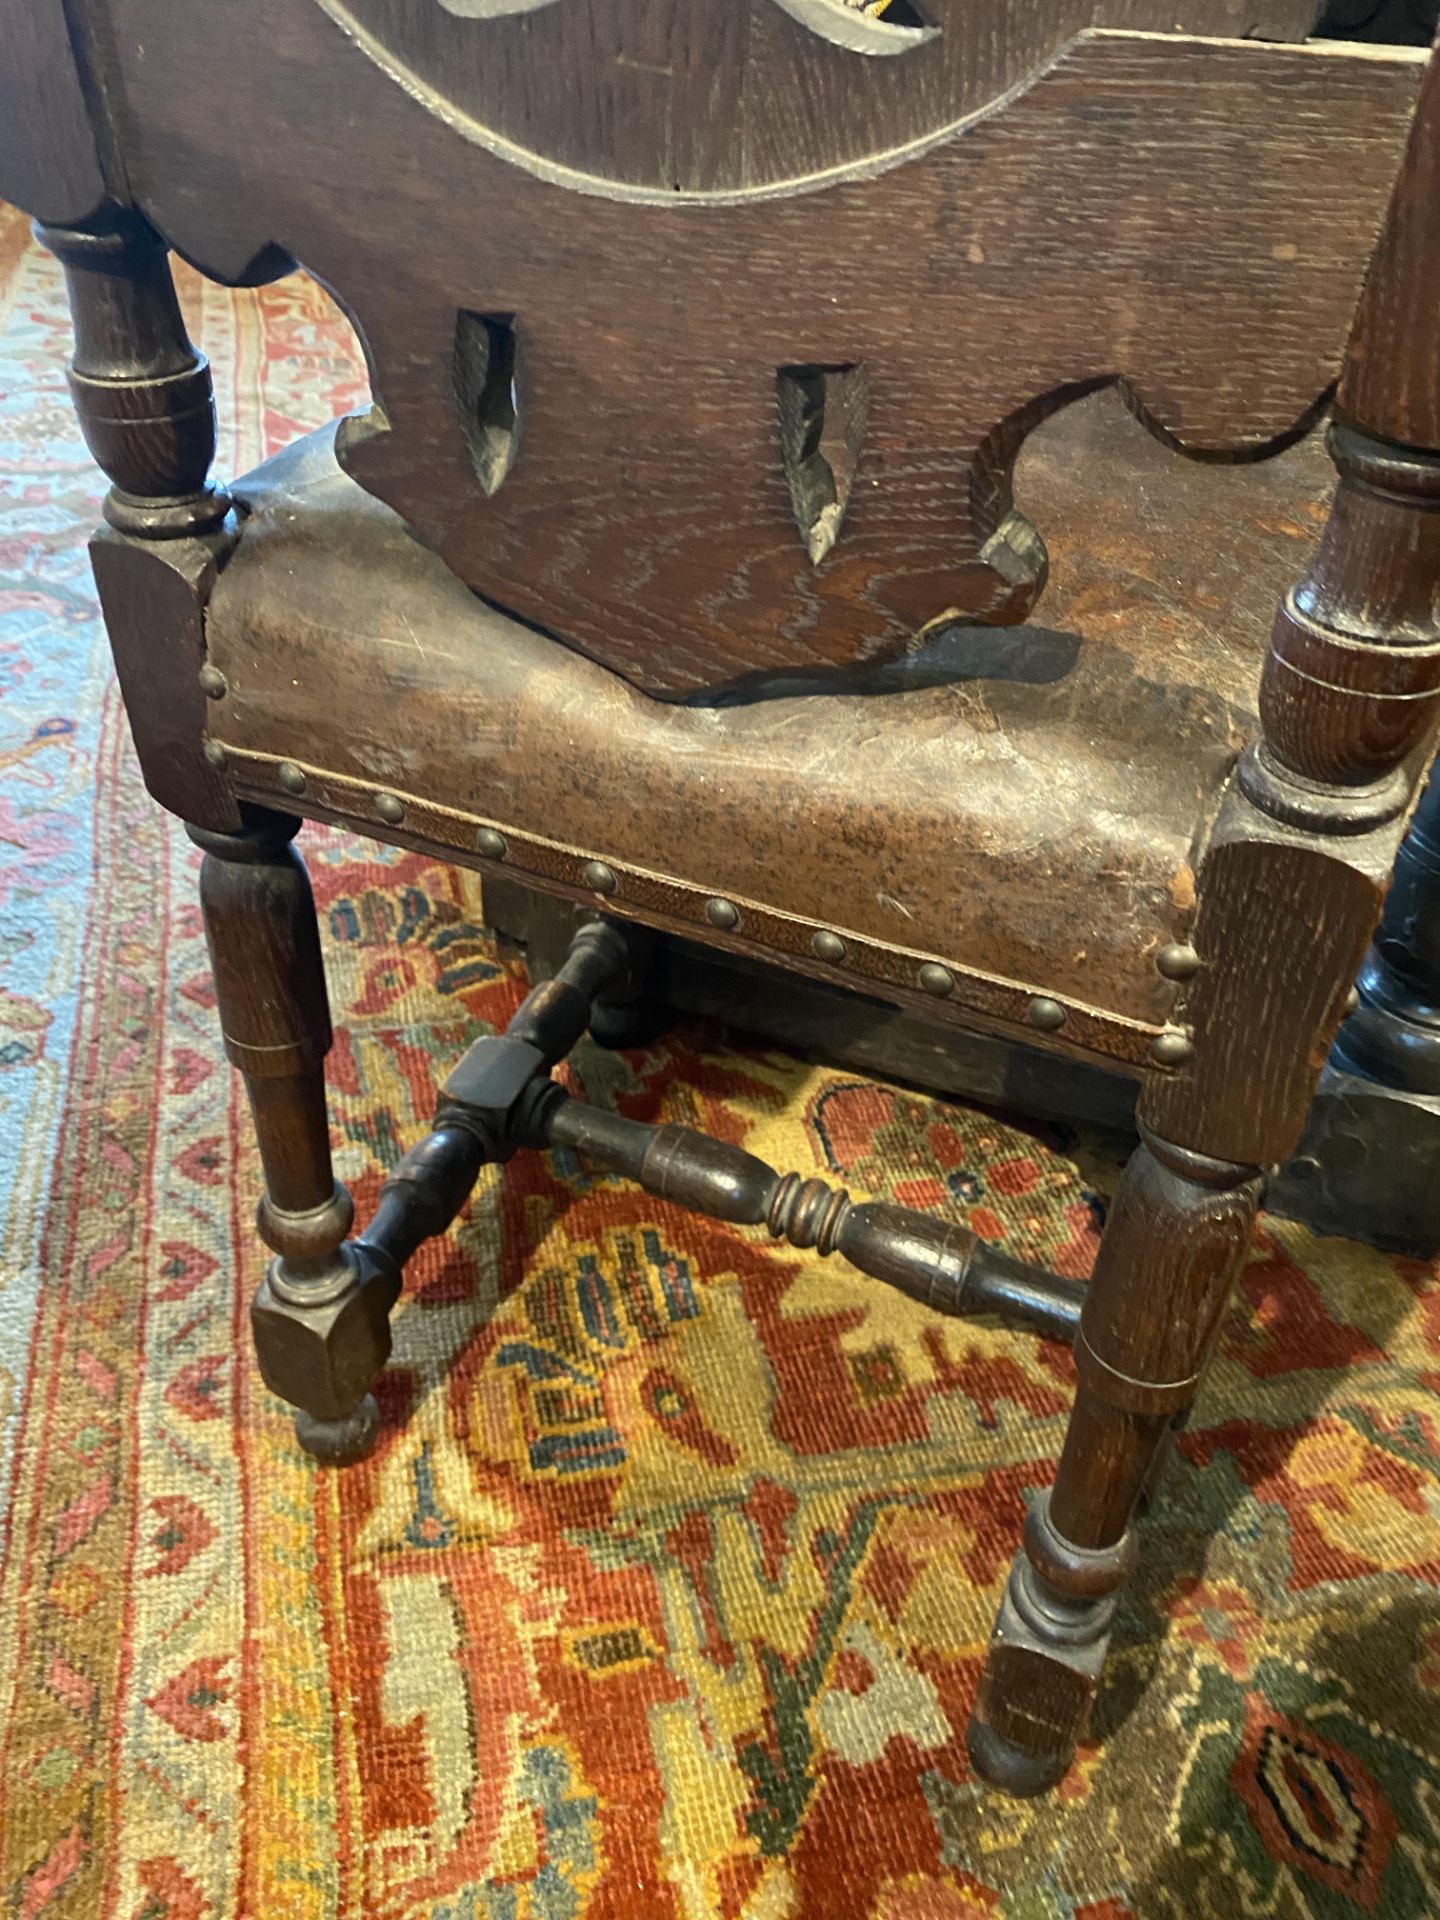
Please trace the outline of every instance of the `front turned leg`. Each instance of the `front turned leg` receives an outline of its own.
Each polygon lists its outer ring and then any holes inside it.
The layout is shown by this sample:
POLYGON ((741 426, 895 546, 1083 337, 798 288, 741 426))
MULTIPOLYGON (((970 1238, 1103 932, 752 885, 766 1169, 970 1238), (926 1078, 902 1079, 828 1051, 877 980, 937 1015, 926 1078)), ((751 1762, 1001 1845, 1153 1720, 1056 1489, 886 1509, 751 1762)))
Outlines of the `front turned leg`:
POLYGON ((1064 1776, 1098 1685, 1119 1596, 1135 1560, 1134 1513, 1170 1437, 1195 1397, 1234 1278, 1249 1246, 1261 1186, 1258 1168, 1205 1158, 1147 1134, 1127 1168, 1105 1231, 1076 1340, 1078 1390, 1052 1492, 1031 1511, 998 1617, 969 1732, 971 1761, 986 1780, 1019 1796, 1045 1792, 1064 1776))
POLYGON ((226 1053, 245 1078, 266 1185, 258 1214, 259 1232, 275 1257, 252 1303, 252 1327, 261 1375, 270 1389, 293 1406, 299 1443, 322 1463, 347 1464, 368 1454, 378 1433, 378 1410, 369 1388, 390 1355, 389 1311, 399 1293, 399 1270, 381 1251, 347 1241, 354 1214, 350 1195, 333 1177, 323 1066, 332 1035, 314 905, 306 871, 291 843, 301 822, 294 818, 246 806, 242 831, 226 835, 192 827, 189 834, 204 851, 200 891, 226 1053))

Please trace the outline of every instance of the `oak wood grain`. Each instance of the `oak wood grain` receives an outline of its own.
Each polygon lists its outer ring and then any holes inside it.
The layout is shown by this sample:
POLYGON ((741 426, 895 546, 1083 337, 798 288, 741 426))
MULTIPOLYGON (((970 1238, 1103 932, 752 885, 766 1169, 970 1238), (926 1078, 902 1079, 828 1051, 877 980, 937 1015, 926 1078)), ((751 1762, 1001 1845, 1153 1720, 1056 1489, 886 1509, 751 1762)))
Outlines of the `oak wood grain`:
POLYGON ((1183 1017, 1199 1037, 1193 1061, 1178 1073, 1145 1086, 1138 1109, 1143 1123, 1218 1158, 1272 1165, 1292 1151, 1381 905, 1388 868, 1401 837, 1398 821, 1368 837, 1351 864, 1345 847, 1329 847, 1323 836, 1274 829, 1237 793, 1229 799, 1201 869, 1201 904, 1193 939, 1205 963, 1186 997, 1183 1017))
MULTIPOLYGON (((62 0, 0 0, 0 195, 38 219, 64 224, 81 222, 100 208, 110 190, 122 188, 117 176, 108 182, 62 0)), ((117 174, 111 152, 111 174, 117 174)))
POLYGON ((230 543, 226 534, 160 542, 141 541, 106 527, 91 543, 91 560, 127 714, 147 789, 159 803, 194 824, 224 832, 238 829, 241 817, 230 788, 202 753, 207 702, 197 677, 205 660, 204 610, 230 543))
POLYGON ((1284 40, 1303 38, 1315 15, 1313 0, 952 0, 926 0, 927 30, 884 29, 828 0, 725 0, 557 0, 537 11, 493 8, 488 18, 432 0, 320 0, 337 21, 367 39, 376 60, 464 117, 476 134, 537 171, 578 177, 594 188, 655 195, 748 193, 815 177, 921 144, 987 107, 1023 81, 1077 33, 1092 26, 1284 40), (865 57, 885 37, 895 58, 865 57))
POLYGON ((1440 61, 1432 57, 1408 143, 1404 165, 1366 281, 1353 328, 1338 402, 1344 413, 1369 434, 1409 446, 1440 450, 1440 340, 1437 336, 1437 316, 1440 312, 1440 61))
POLYGON ((159 0, 115 0, 116 39, 136 125, 131 165, 144 206, 174 241, 222 278, 245 274, 269 241, 299 255, 354 312, 366 336, 381 408, 345 436, 344 461, 485 597, 665 697, 809 662, 845 663, 899 653, 940 618, 1023 619, 1043 579, 1043 553, 1011 521, 1010 465, 1025 431, 1050 407, 1093 384, 1122 378, 1156 429, 1193 452, 1257 455, 1292 433, 1336 376, 1349 315, 1399 156, 1420 70, 1414 54, 1200 41, 1162 34, 1083 33, 1007 108, 876 178, 737 205, 637 206, 553 186, 493 153, 383 71, 318 7, 271 0, 217 13, 199 42, 158 32, 159 0), (841 537, 817 566, 795 522, 776 401, 776 369, 797 364, 864 368, 868 405, 841 537), (517 348, 518 449, 501 486, 487 494, 455 402, 457 310, 513 318, 517 348), (234 192, 235 154, 244 153, 245 194, 234 192))

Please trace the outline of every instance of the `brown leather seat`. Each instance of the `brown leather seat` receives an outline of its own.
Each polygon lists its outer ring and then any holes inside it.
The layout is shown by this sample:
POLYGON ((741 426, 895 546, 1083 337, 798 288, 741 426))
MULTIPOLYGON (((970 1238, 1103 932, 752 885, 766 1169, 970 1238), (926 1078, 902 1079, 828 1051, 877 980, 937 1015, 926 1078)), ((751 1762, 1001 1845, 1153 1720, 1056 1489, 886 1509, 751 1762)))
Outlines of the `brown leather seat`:
POLYGON ((504 834, 506 867, 527 880, 575 883, 591 861, 615 875, 617 900, 662 925, 716 930, 717 898, 739 909, 729 942, 777 958, 804 953, 822 928, 847 943, 837 976, 900 999, 917 992, 921 966, 940 964, 955 977, 954 1010, 1021 1023, 1040 994, 1065 1008, 1061 1039, 1139 1065, 1175 994, 1154 966, 1157 949, 1184 935, 1193 901, 1192 862, 1224 775, 1254 730, 1254 697, 1273 609, 1309 551, 1333 474, 1318 433, 1273 461, 1245 467, 1189 461, 1158 445, 1110 390, 1067 408, 1031 439, 1019 466, 1017 496, 1052 548, 1043 627, 954 629, 921 652, 861 677, 794 676, 690 706, 668 705, 478 600, 389 510, 338 470, 329 429, 289 449, 238 486, 250 517, 207 613, 208 649, 230 692, 211 720, 242 790, 272 803, 303 770, 306 810, 388 819, 475 856, 480 828, 504 834), (356 623, 352 588, 363 562, 370 613, 356 623))

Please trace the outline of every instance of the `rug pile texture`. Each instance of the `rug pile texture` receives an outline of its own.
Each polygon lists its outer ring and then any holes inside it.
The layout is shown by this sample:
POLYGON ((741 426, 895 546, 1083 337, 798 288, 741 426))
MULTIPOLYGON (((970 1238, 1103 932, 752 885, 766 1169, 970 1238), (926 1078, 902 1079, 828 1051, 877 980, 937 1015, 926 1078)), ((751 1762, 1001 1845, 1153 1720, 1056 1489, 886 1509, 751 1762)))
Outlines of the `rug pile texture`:
MULTIPOLYGON (((983 1791, 967 1766, 963 1733, 989 1627, 1027 1503, 1050 1479, 1073 1386, 1067 1354, 984 1326, 945 1322, 847 1270, 678 1213, 557 1154, 486 1175, 463 1224, 417 1259, 398 1323, 378 1456, 345 1474, 316 1471, 253 1371, 244 1320, 262 1260, 251 1222, 259 1175, 239 1091, 219 1052, 190 845, 141 790, 95 616, 84 546, 101 497, 63 389, 67 328, 59 273, 17 216, 0 214, 0 1512, 0 1911, 19 1920, 1095 1920, 1440 1914, 1440 1283, 1432 1269, 1263 1221, 1205 1395, 1147 1532, 1090 1745, 1055 1798, 1023 1805, 983 1791)), ((1070 1275, 1087 1272, 1119 1163, 1104 1146, 866 1081, 692 1026, 627 1056, 581 1047, 572 1070, 586 1096, 640 1118, 682 1121, 864 1194, 937 1209, 1070 1275)), ((340 1167, 364 1215, 386 1167, 427 1125, 436 1078, 470 1038, 508 1018, 526 983, 479 922, 474 890, 441 864, 334 832, 306 831, 336 1003, 332 1112, 340 1167)), ((362 365, 348 327, 308 281, 234 295, 183 274, 183 300, 217 372, 226 473, 365 398, 362 365)))

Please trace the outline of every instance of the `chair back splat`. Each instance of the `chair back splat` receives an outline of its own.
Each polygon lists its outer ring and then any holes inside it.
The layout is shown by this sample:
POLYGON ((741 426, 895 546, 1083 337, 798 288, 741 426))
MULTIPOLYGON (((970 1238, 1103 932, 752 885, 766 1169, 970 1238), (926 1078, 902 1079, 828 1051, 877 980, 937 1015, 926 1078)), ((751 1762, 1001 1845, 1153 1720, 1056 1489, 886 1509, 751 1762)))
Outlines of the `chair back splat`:
MULTIPOLYGON (((1051 411, 1100 383, 1118 381, 1150 430, 1197 457, 1254 458, 1292 438, 1333 383, 1361 276, 1398 159, 1420 69, 1412 51, 1216 38, 1254 20, 1232 1, 933 0, 924 30, 877 21, 835 0, 559 0, 526 9, 417 0, 261 0, 191 34, 165 0, 116 0, 107 8, 129 193, 169 241, 220 279, 246 283, 297 257, 335 292, 365 337, 377 405, 341 433, 339 459, 486 598, 664 698, 813 664, 841 667, 896 655, 946 621, 1025 621, 1045 585, 1045 531, 1014 508, 1011 469, 1026 434, 1051 411)), ((1307 7, 1290 0, 1264 8, 1266 34, 1304 33, 1307 7)))

